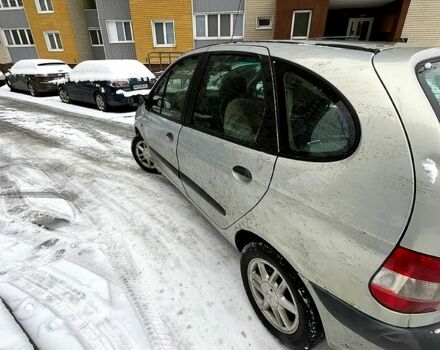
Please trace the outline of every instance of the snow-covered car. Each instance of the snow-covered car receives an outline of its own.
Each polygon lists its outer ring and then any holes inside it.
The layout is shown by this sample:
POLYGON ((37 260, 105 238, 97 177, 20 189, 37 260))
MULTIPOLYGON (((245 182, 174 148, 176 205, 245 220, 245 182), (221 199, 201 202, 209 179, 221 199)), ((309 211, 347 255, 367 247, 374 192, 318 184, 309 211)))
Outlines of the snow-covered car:
POLYGON ((3 72, 0 71, 0 86, 3 86, 5 83, 5 74, 4 76, 3 72))
POLYGON ((6 79, 6 83, 10 88, 12 92, 17 90, 29 92, 33 97, 42 94, 56 93, 58 90, 58 85, 54 83, 54 80, 61 78, 71 71, 71 68, 64 62, 60 60, 50 59, 27 59, 25 60, 21 60, 15 63, 8 72, 6 79))
POLYGON ((60 83, 59 91, 59 95, 62 101, 66 103, 73 101, 95 104, 102 111, 107 111, 112 107, 129 105, 128 98, 134 94, 148 94, 156 79, 155 75, 139 61, 135 60, 92 60, 88 61, 83 61, 74 68, 65 81, 60 83))

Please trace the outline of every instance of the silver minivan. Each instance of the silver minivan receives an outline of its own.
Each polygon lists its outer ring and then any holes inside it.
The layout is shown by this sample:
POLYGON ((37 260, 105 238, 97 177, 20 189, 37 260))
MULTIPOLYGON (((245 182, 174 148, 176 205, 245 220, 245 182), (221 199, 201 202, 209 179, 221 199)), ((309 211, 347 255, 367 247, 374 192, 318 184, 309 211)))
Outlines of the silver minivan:
POLYGON ((319 41, 315 42, 260 42, 221 44, 191 51, 167 69, 148 96, 131 99, 139 107, 136 114, 132 152, 139 166, 150 172, 161 171, 241 253, 241 272, 245 291, 259 319, 280 342, 291 348, 311 348, 325 340, 332 348, 440 349, 440 182, 437 165, 440 161, 440 49, 419 49, 402 46, 319 41))

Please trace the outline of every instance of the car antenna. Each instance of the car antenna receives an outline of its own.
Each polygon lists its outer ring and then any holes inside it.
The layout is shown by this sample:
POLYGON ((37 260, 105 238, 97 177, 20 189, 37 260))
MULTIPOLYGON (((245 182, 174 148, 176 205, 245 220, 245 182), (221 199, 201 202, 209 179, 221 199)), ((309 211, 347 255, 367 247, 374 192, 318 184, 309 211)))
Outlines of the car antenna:
MULTIPOLYGON (((233 30, 231 34, 231 38, 230 41, 233 42, 233 38, 235 30, 238 17, 241 7, 242 0, 240 0, 238 6, 237 11, 234 22, 233 26, 233 30)), ((244 23, 241 25, 244 26, 244 23)))

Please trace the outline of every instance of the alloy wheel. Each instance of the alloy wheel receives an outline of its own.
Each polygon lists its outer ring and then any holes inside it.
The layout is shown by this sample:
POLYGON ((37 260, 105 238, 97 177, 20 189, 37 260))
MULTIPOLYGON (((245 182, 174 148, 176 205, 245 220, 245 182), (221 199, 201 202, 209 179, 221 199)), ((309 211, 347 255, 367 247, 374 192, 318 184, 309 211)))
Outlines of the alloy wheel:
POLYGON ((148 146, 144 140, 139 140, 141 141, 138 141, 135 147, 135 150, 136 156, 143 165, 147 168, 151 170, 155 169, 154 164, 151 157, 150 151, 148 146))
POLYGON ((67 91, 64 88, 59 91, 59 95, 62 101, 63 102, 68 103, 70 100, 69 96, 67 91))
POLYGON ((28 84, 28 88, 31 95, 31 96, 35 96, 36 94, 34 87, 33 88, 32 84, 28 84))
POLYGON ((272 264, 261 258, 255 258, 248 264, 248 279, 252 295, 258 307, 267 320, 278 330, 286 334, 292 334, 298 329, 299 323, 299 311, 293 294, 285 279, 279 271, 272 264))
POLYGON ((103 96, 98 94, 97 96, 96 94, 96 103, 99 110, 104 111, 106 108, 106 103, 103 97, 103 96))

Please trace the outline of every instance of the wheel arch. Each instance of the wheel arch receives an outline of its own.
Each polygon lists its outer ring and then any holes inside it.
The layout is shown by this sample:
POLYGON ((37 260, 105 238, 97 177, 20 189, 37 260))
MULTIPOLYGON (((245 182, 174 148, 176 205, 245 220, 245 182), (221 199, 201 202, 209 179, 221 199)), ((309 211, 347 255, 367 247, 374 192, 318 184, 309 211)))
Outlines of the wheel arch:
POLYGON ((235 235, 234 241, 235 243, 236 248, 241 252, 247 244, 254 242, 263 242, 269 245, 274 249, 276 250, 276 248, 274 247, 260 236, 251 231, 243 229, 240 229, 235 235))

